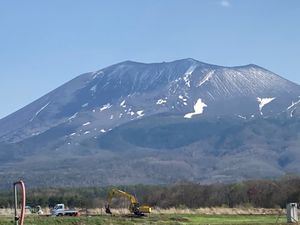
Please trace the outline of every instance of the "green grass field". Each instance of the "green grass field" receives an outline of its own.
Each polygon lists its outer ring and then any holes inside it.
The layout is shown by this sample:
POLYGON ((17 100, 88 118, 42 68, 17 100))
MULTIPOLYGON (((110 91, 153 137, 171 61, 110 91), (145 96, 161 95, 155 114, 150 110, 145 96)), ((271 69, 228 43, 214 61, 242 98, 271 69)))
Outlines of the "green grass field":
MULTIPOLYGON (((84 217, 85 216, 74 218, 76 217, 43 217, 33 216, 27 217, 25 221, 25 225, 143 225, 157 225, 179 225, 214 224, 236 224, 234 225, 243 224, 276 224, 277 216, 271 215, 244 215, 193 215, 177 214, 159 215, 151 215, 147 217, 141 218, 133 218, 122 216, 110 216, 102 215, 104 216, 84 217)), ((0 225, 7 225, 14 224, 12 218, 4 217, 0 217, 0 225)), ((280 217, 277 224, 285 224, 286 222, 285 217, 280 217)))

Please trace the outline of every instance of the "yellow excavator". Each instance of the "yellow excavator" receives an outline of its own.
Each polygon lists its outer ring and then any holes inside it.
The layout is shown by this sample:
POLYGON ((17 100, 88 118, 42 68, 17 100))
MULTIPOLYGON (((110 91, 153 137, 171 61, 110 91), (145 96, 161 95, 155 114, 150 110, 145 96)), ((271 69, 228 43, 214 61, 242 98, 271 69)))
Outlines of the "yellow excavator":
POLYGON ((105 204, 105 212, 108 214, 112 214, 110 207, 111 203, 112 203, 112 199, 117 197, 120 198, 125 198, 129 200, 130 201, 129 210, 132 213, 136 216, 145 216, 145 213, 151 213, 151 207, 149 206, 140 206, 140 205, 137 200, 134 196, 121 190, 120 190, 113 188, 109 191, 108 196, 108 201, 106 206, 105 204))

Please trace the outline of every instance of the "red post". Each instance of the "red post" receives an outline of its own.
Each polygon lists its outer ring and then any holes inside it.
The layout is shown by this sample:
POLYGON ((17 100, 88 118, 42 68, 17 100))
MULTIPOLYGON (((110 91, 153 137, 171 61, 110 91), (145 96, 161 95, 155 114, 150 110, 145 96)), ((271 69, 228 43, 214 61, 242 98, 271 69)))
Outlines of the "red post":
POLYGON ((23 225, 24 223, 25 215, 26 197, 26 191, 24 182, 21 180, 14 183, 14 191, 15 213, 15 224, 18 225, 23 225), (20 186, 22 194, 21 211, 21 212, 20 216, 17 215, 17 211, 18 199, 17 187, 18 185, 20 186))

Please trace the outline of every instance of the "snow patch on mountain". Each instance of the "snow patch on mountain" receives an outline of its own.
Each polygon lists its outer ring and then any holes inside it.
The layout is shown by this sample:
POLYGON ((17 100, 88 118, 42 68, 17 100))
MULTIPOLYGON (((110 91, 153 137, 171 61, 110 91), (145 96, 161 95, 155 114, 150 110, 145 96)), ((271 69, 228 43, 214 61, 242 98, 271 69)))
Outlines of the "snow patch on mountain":
POLYGON ((193 65, 189 67, 189 68, 185 73, 183 77, 184 80, 186 85, 189 87, 191 87, 190 82, 191 84, 190 78, 195 69, 196 69, 197 65, 193 65))
POLYGON ((200 82, 197 86, 198 87, 202 86, 202 85, 211 79, 213 74, 215 73, 215 70, 211 70, 213 71, 209 71, 207 74, 200 82))
POLYGON ((290 117, 293 117, 294 116, 294 112, 295 112, 297 108, 294 108, 290 113, 290 117))
POLYGON ((141 110, 136 112, 138 116, 138 118, 144 116, 144 110, 141 110))
POLYGON ((36 112, 34 117, 31 118, 30 122, 32 122, 45 108, 49 105, 51 101, 49 102, 42 107, 36 112))
POLYGON ((206 107, 208 106, 203 102, 201 98, 199 98, 194 106, 194 112, 186 114, 185 114, 184 118, 191 118, 195 115, 202 114, 204 110, 205 106, 206 107))
POLYGON ((124 99, 120 104, 121 107, 126 107, 126 101, 124 99))
POLYGON ((157 100, 156 104, 159 105, 167 103, 167 100, 163 99, 158 99, 160 100, 157 100))
POLYGON ((36 132, 31 134, 33 135, 31 136, 36 136, 40 134, 40 132, 36 132))
POLYGON ((94 80, 95 79, 100 75, 103 74, 103 71, 97 71, 92 73, 93 77, 92 79, 94 80))
POLYGON ((91 122, 87 122, 83 124, 82 125, 82 126, 86 126, 91 124, 91 122))
POLYGON ((108 103, 104 105, 100 108, 100 112, 101 111, 111 108, 113 106, 109 103, 108 103))
POLYGON ((262 111, 263 107, 270 103, 275 99, 276 99, 275 97, 271 98, 259 98, 258 96, 257 100, 259 103, 259 107, 261 115, 263 114, 262 111))
POLYGON ((67 119, 70 120, 75 119, 77 117, 78 113, 77 111, 76 113, 75 113, 70 117, 67 119))
POLYGON ((95 85, 89 89, 91 90, 89 91, 93 91, 91 92, 95 93, 97 89, 97 85, 95 85))
POLYGON ((181 95, 179 95, 178 98, 185 102, 187 101, 187 98, 186 98, 181 95))
POLYGON ((300 100, 296 101, 298 102, 292 102, 292 104, 286 109, 289 110, 295 106, 296 105, 300 103, 300 100))
POLYGON ((247 120, 246 119, 248 118, 244 117, 246 116, 238 115, 239 118, 247 120))

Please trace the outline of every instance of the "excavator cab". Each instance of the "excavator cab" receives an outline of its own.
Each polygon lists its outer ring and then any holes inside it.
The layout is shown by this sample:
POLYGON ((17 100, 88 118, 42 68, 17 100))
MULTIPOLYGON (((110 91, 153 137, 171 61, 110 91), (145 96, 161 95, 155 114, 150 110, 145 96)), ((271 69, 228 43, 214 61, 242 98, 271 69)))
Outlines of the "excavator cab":
POLYGON ((133 203, 131 204, 130 205, 129 209, 132 213, 133 212, 134 215, 139 216, 145 216, 145 215, 144 213, 140 211, 140 207, 139 203, 133 203))

